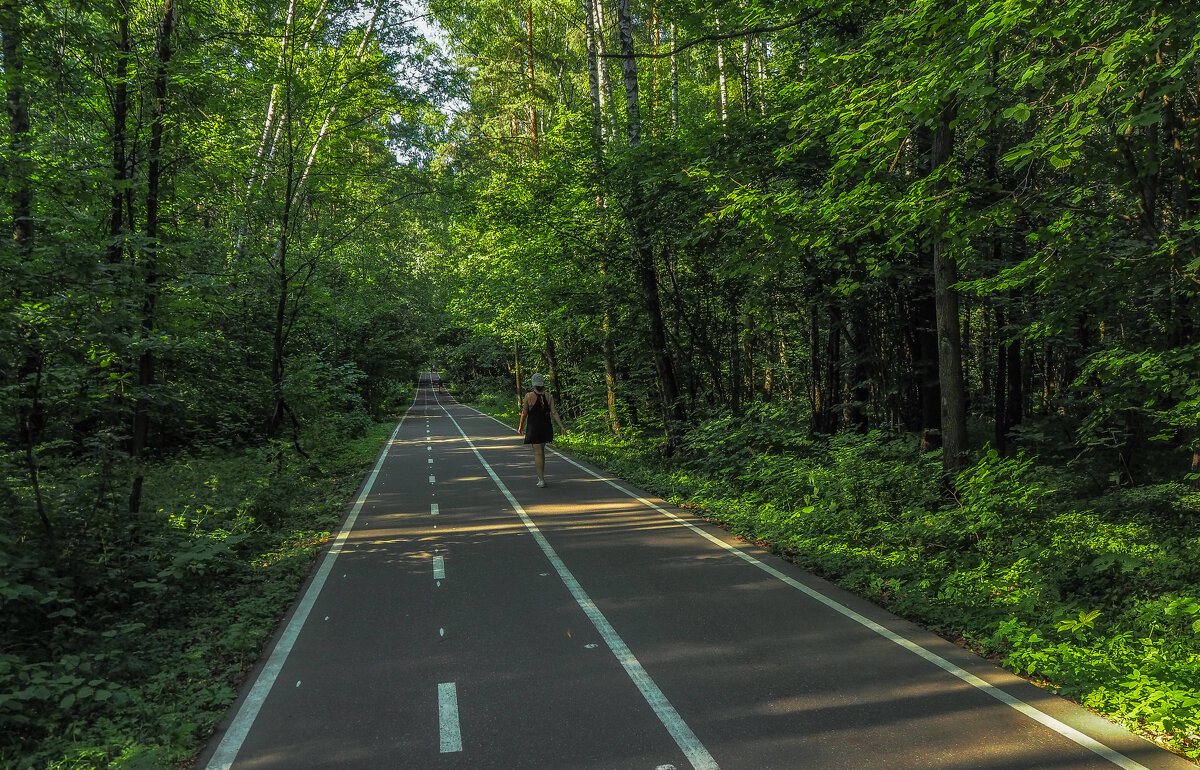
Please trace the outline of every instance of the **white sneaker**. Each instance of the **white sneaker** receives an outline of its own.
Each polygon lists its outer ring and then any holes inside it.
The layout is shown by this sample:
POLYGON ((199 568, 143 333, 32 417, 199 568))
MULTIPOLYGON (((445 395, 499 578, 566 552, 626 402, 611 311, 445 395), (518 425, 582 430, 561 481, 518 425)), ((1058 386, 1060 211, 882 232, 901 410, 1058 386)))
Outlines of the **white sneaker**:
POLYGON ((544 479, 539 479, 536 486, 540 488, 542 488, 546 487, 546 483, 544 479))

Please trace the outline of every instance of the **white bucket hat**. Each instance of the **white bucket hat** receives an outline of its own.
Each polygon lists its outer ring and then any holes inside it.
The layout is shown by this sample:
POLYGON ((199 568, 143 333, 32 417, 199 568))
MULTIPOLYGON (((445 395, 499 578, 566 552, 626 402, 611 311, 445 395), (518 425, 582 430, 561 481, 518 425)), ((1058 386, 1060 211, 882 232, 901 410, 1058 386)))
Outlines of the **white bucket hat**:
POLYGON ((544 376, 540 373, 535 373, 531 379, 531 386, 536 388, 545 386, 545 380, 544 376))

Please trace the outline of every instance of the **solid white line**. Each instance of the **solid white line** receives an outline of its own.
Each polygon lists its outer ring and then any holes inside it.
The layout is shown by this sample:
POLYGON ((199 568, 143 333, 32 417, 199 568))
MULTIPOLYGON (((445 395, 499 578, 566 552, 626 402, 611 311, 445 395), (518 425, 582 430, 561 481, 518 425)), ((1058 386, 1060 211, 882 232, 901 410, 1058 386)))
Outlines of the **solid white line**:
POLYGON ((207 770, 227 770, 231 767, 277 678, 349 535, 405 420, 416 403, 418 388, 413 401, 387 442, 337 537, 324 558, 312 581, 271 653, 265 665, 226 731, 216 751, 207 765, 207 770))
POLYGON ((444 557, 440 556, 433 556, 433 572, 435 580, 445 580, 445 574, 444 557))
POLYGON ((440 740, 440 753, 446 753, 459 752, 463 750, 459 717, 458 703, 455 683, 438 683, 438 705, 440 740))
MULTIPOLYGON (((622 486, 610 478, 598 474, 550 446, 551 452, 593 477, 606 483, 623 494, 673 520, 763 571, 848 618, 931 663, 990 696, 1117 766, 1127 770, 1149 770, 1145 766, 967 671, 939 655, 901 636, 831 598, 768 565, 746 552, 705 531, 701 528, 622 486)), ((507 429, 511 429, 509 425, 471 407, 466 407, 496 421, 507 429)))
POLYGON ((508 500, 521 519, 576 601, 674 740, 696 770, 719 770, 717 763, 672 705, 607 619, 591 599, 520 504, 483 456, 456 420, 445 407, 441 407, 462 436, 492 480, 508 500))

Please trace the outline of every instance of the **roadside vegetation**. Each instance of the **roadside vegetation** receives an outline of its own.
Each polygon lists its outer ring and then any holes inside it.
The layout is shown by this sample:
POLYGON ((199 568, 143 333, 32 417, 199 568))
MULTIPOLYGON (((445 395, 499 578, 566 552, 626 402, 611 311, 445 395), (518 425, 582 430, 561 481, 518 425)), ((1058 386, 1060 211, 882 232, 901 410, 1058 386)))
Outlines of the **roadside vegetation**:
MULTIPOLYGON (((6 566, 0 584, 4 608, 0 621, 0 766, 15 770, 179 767, 186 763, 228 707, 298 589, 394 424, 367 422, 349 436, 336 434, 309 445, 307 458, 299 457, 287 444, 189 454, 146 468, 145 513, 119 518, 92 517, 78 521, 76 533, 58 561, 47 564, 41 554, 22 548, 12 532, 0 535, 0 554, 6 566)), ((71 494, 65 479, 52 493, 71 494)))

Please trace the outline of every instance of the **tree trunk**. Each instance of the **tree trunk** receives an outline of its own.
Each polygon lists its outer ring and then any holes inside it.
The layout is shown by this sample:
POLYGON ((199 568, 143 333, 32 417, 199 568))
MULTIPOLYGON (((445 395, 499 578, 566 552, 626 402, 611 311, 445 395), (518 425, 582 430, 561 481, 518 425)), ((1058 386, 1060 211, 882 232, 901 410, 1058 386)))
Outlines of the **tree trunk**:
POLYGON ((585 19, 585 35, 586 53, 588 60, 588 79, 592 121, 592 135, 593 157, 598 183, 601 164, 601 150, 604 138, 604 129, 602 121, 604 106, 603 98, 601 94, 599 70, 602 60, 597 57, 598 45, 593 0, 582 0, 585 19))
POLYGON ((617 409, 616 386, 616 358, 612 339, 611 322, 611 313, 606 310, 603 316, 603 353, 605 373, 606 397, 610 427, 614 436, 621 437, 621 428, 617 409))
POLYGON ((751 93, 753 89, 750 66, 751 56, 751 48, 749 36, 742 36, 741 41, 742 56, 740 72, 742 91, 742 106, 744 115, 748 117, 751 107, 751 93))
POLYGON ((29 112, 24 90, 22 4, 19 0, 0 0, 0 32, 3 36, 3 60, 9 131, 11 166, 7 173, 12 211, 11 236, 22 256, 32 254, 34 236, 33 203, 33 183, 29 112))
MULTIPOLYGON (((0 37, 2 41, 2 60, 8 122, 8 139, 11 161, 4 180, 12 212, 11 237, 24 272, 29 269, 34 247, 33 189, 34 171, 31 153, 30 120, 24 85, 22 4, 17 0, 0 0, 0 37)), ((36 451, 45 422, 45 411, 41 397, 45 357, 39 340, 28 338, 38 336, 36 330, 21 328, 18 333, 21 346, 26 348, 21 365, 16 366, 17 403, 16 418, 18 440, 22 448, 35 509, 46 537, 46 552, 57 558, 58 552, 56 534, 45 505, 36 451)), ((20 298, 23 287, 17 283, 12 289, 20 298)))
POLYGON ((538 119, 535 101, 535 84, 534 61, 533 32, 532 1, 527 6, 527 49, 529 84, 529 97, 530 101, 529 108, 531 137, 534 160, 538 161, 539 155, 538 119))
POLYGON ((1009 344, 1005 339, 1005 317, 1002 309, 997 307, 994 312, 994 324, 996 332, 996 341, 995 345, 996 361, 994 373, 993 398, 993 447, 1002 455, 1007 455, 1008 439, 1005 423, 1007 412, 1006 398, 1008 386, 1007 375, 1007 361, 1009 344))
MULTIPOLYGON (((723 126, 727 123, 728 115, 728 97, 727 82, 725 74, 725 65, 724 46, 722 41, 718 40, 716 45, 717 55, 718 81, 718 91, 721 122, 723 126)), ((721 25, 719 15, 715 17, 715 27, 717 34, 721 34, 721 25)))
POLYGON ((759 39, 760 56, 757 57, 757 67, 759 80, 757 90, 759 112, 762 117, 766 117, 765 93, 766 73, 767 44, 765 39, 759 39))
POLYGON ((563 400, 556 350, 556 345, 554 340, 550 333, 546 331, 545 336, 545 352, 548 368, 548 372, 552 385, 552 390, 554 398, 559 410, 564 410, 566 406, 563 400))
POLYGON ((819 352, 820 346, 819 307, 815 303, 810 307, 809 318, 809 385, 808 389, 810 404, 810 432, 815 433, 824 433, 825 411, 825 403, 822 397, 822 373, 821 360, 819 352))
MULTIPOLYGON (((956 476, 964 467, 968 449, 967 436, 965 391, 963 377, 958 293, 953 287, 957 282, 957 262, 945 254, 946 240, 938 234, 933 243, 933 266, 937 319, 938 355, 941 395, 941 431, 943 443, 943 468, 948 476, 956 476)), ((932 163, 934 172, 950 160, 953 152, 954 130, 952 123, 957 113, 957 101, 952 99, 943 106, 933 138, 932 163)))
POLYGON ((910 342, 913 373, 919 406, 917 429, 922 432, 922 446, 926 449, 935 449, 941 445, 940 428, 940 408, 941 402, 936 325, 936 308, 932 283, 928 277, 920 281, 919 294, 914 299, 909 310, 911 334, 910 342))
MULTIPOLYGON (((663 321, 657 271, 645 219, 643 181, 638 167, 634 166, 631 172, 629 202, 626 210, 644 302, 651 349, 658 377, 668 452, 673 453, 679 444, 678 425, 684 419, 672 362, 667 347, 665 327, 663 321)), ((619 0, 617 13, 621 46, 621 58, 626 90, 627 135, 630 148, 636 149, 640 144, 640 112, 637 73, 629 0, 619 0)))
POLYGON ((679 88, 678 65, 677 54, 673 51, 677 46, 677 35, 676 26, 673 22, 670 26, 670 32, 672 51, 670 58, 671 102, 671 118, 673 130, 678 130, 679 116, 679 88))
POLYGON ((826 407, 821 432, 831 435, 837 431, 837 427, 842 415, 844 404, 842 397, 842 367, 841 342, 842 314, 840 308, 832 303, 829 308, 829 322, 826 339, 824 401, 826 407))
POLYGON ((128 92, 128 64, 131 49, 129 31, 128 0, 116 0, 118 32, 116 69, 113 86, 114 92, 113 108, 112 157, 113 189, 111 194, 108 257, 110 264, 120 263, 124 255, 124 238, 128 228, 124 221, 125 197, 129 186, 127 140, 128 92))
POLYGON ((141 328, 144 349, 138 359, 138 395, 135 401, 131 435, 130 454, 136 469, 129 501, 129 512, 135 514, 140 510, 143 477, 140 466, 142 454, 148 441, 150 419, 149 406, 149 390, 153 384, 155 375, 155 357, 149 346, 155 326, 155 314, 159 294, 158 259, 160 247, 159 214, 162 167, 162 147, 168 95, 168 67, 172 55, 171 40, 175 22, 175 0, 164 0, 162 16, 157 30, 153 117, 149 150, 146 208, 146 249, 144 259, 144 293, 141 328))
POLYGON ((869 421, 866 407, 870 397, 869 381, 870 377, 870 362, 869 325, 866 313, 861 311, 854 313, 848 326, 847 335, 851 348, 851 360, 848 369, 850 381, 849 385, 850 395, 845 421, 848 428, 859 434, 865 434, 869 429, 869 421))
POLYGON ((599 98, 603 132, 606 139, 611 138, 614 132, 612 126, 612 114, 614 97, 614 87, 608 69, 604 4, 604 0, 594 0, 596 47, 597 54, 596 62, 599 90, 599 98))
MULTIPOLYGON (((607 232, 607 206, 604 195, 606 173, 603 152, 604 132, 602 95, 600 84, 599 67, 603 66, 598 56, 598 47, 593 0, 583 0, 585 20, 585 39, 588 59, 589 77, 589 93, 592 123, 591 130, 592 156, 596 185, 595 205, 600 218, 602 234, 607 232)), ((605 373, 606 399, 610 428, 614 436, 620 437, 621 431, 617 408, 616 387, 616 359, 612 336, 612 315, 610 294, 606 285, 603 292, 602 331, 602 348, 605 373)), ((607 277, 607 267, 602 262, 601 273, 607 277)))

